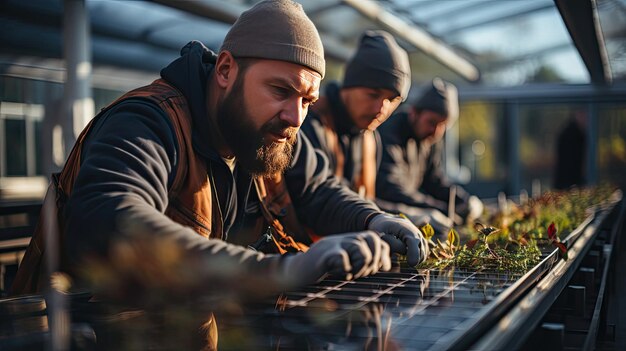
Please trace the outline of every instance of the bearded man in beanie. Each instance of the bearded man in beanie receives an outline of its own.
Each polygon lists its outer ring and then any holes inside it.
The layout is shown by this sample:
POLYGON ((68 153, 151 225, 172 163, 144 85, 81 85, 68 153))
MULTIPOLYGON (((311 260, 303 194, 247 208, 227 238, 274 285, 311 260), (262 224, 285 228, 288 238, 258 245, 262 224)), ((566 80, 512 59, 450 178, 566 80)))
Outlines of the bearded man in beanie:
MULTIPOLYGON (((98 114, 81 134, 62 172, 56 175, 45 201, 58 211, 58 229, 60 233, 60 271, 91 283, 89 287, 104 294, 113 285, 130 279, 135 287, 167 287, 170 281, 172 292, 238 296, 280 290, 317 281, 329 272, 351 279, 390 269, 390 250, 407 254, 411 265, 420 262, 428 255, 418 228, 391 220, 372 203, 362 200, 327 171, 327 160, 314 149, 308 139, 298 131, 311 104, 318 99, 320 82, 325 70, 323 47, 318 32, 300 5, 289 0, 262 1, 242 14, 227 34, 217 56, 199 42, 192 41, 182 49, 181 56, 161 71, 161 78, 149 85, 127 93, 98 114), (288 192, 281 195, 296 212, 299 221, 323 235, 338 234, 323 239, 307 248, 285 233, 271 201, 267 202, 267 194, 276 183, 288 192), (113 270, 114 279, 106 281, 91 279, 89 267, 113 270), (258 252, 264 242, 274 243, 273 252, 303 251, 287 255, 258 252), (243 233, 250 223, 257 223, 260 217, 266 223, 254 226, 256 237, 243 233)), ((37 233, 31 242, 13 287, 14 292, 40 291, 46 284, 46 267, 40 265, 44 242, 37 233)))
MULTIPOLYGON (((411 209, 421 209, 428 208, 437 210, 433 216, 440 219, 438 224, 439 233, 453 225, 451 220, 446 221, 441 212, 447 212, 451 185, 447 179, 441 165, 441 159, 443 146, 441 140, 448 125, 452 124, 458 115, 458 101, 456 88, 450 83, 444 81, 436 77, 408 112, 399 113, 380 129, 383 145, 382 162, 376 185, 379 206, 387 210, 399 210, 410 213, 411 209)), ((455 209, 457 222, 476 219, 482 212, 483 208, 482 202, 475 196, 471 196, 459 186, 456 186, 455 209)))

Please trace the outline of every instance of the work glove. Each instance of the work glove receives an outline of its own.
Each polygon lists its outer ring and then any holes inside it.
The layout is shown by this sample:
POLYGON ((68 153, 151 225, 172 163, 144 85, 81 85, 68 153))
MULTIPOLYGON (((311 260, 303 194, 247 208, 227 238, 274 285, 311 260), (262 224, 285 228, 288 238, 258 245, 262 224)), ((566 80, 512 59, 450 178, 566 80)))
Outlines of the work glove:
POLYGON ((472 223, 482 215, 484 208, 484 206, 481 200, 476 196, 473 195, 469 197, 468 202, 468 214, 466 217, 466 223, 472 223))
POLYGON ((391 269, 390 250, 389 245, 380 238, 378 234, 371 231, 366 231, 330 236, 322 239, 310 246, 306 252, 283 256, 281 264, 282 274, 287 284, 296 286, 313 283, 321 279, 328 273, 335 275, 347 280, 355 279, 376 273, 380 270, 387 271, 391 269))
POLYGON ((428 256, 428 246, 424 237, 418 228, 406 218, 385 213, 376 215, 371 220, 367 228, 380 234, 382 239, 389 244, 391 252, 406 255, 408 264, 414 266, 424 261, 428 256))
POLYGON ((435 232, 435 236, 440 238, 444 238, 447 234, 449 230, 453 227, 454 223, 449 217, 445 215, 440 211, 436 209, 420 208, 419 211, 407 216, 412 222, 420 228, 426 224, 430 224, 433 228, 435 232))

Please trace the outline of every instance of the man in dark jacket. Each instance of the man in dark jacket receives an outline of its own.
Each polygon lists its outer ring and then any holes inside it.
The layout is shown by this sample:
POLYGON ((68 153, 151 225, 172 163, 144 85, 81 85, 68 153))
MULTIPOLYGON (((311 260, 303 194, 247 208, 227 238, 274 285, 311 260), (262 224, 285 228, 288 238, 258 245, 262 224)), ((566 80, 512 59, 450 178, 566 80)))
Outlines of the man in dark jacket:
MULTIPOLYGON (((397 203, 404 207, 431 208, 447 213, 451 185, 447 180, 441 165, 442 145, 441 141, 447 125, 457 118, 458 110, 458 103, 456 90, 453 85, 436 78, 410 110, 396 115, 380 129, 383 143, 383 153, 382 162, 377 180, 377 197, 382 200, 378 204, 388 210, 397 210, 397 203)), ((471 196, 457 185, 455 200, 456 214, 465 219, 476 218, 483 210, 482 202, 476 196, 471 196)))
MULTIPOLYGON (((389 250, 407 254, 409 263, 418 264, 427 254, 420 231, 404 221, 387 216, 371 203, 362 200, 327 172, 327 160, 314 150, 307 138, 298 132, 310 104, 316 101, 325 66, 322 44, 313 24, 304 13, 300 5, 289 0, 262 1, 243 14, 228 33, 217 56, 198 42, 191 42, 182 49, 181 56, 161 71, 161 79, 148 86, 129 93, 100 113, 80 137, 67 165, 56 183, 57 203, 62 202, 59 216, 62 233, 62 268, 89 280, 92 266, 114 270, 115 282, 124 281, 128 274, 133 282, 163 287, 163 279, 173 282, 178 292, 211 292, 252 294, 266 290, 274 291, 319 280, 326 273, 337 273, 348 279, 367 275, 390 268, 389 250), (259 217, 261 210, 255 178, 283 174, 299 220, 322 235, 345 233, 320 240, 304 253, 281 256, 261 253, 232 243, 248 217, 259 217), (149 280, 155 271, 162 272, 156 281, 149 280)), ((107 289, 101 275, 91 280, 96 288, 107 289)))
POLYGON ((389 33, 382 31, 367 31, 361 36, 357 50, 347 65, 342 86, 333 81, 326 86, 325 95, 311 109, 302 129, 314 146, 322 151, 329 158, 331 171, 367 199, 375 199, 375 177, 381 158, 381 147, 380 136, 376 130, 379 125, 383 123, 406 98, 410 87, 410 68, 407 54, 389 33))

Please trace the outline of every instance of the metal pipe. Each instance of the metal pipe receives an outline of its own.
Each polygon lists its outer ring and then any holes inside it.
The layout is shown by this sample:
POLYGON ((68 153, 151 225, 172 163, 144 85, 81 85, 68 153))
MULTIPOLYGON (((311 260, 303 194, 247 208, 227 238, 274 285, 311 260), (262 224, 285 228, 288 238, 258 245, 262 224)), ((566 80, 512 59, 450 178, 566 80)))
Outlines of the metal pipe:
POLYGON ((91 76, 92 72, 91 51, 91 42, 89 17, 85 2, 81 1, 65 0, 64 5, 63 38, 64 47, 63 51, 66 64, 66 80, 64 86, 64 104, 63 109, 65 116, 62 121, 65 155, 68 155, 77 137, 89 120, 93 117, 95 108, 91 92, 91 76))
POLYGON ((467 80, 473 82, 480 80, 480 73, 477 67, 457 54, 448 46, 432 37, 428 32, 400 18, 386 10, 376 2, 369 0, 341 0, 346 4, 350 6, 367 18, 373 21, 395 35, 405 40, 414 46, 441 63, 467 80))

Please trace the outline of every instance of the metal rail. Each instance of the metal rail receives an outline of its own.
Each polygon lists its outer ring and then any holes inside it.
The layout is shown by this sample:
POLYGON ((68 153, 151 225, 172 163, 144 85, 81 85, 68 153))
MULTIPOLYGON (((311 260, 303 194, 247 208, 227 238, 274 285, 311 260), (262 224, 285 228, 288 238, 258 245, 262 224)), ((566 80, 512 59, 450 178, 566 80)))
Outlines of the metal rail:
POLYGON ((613 227, 609 239, 609 244, 604 244, 602 250, 603 248, 604 265, 597 299, 595 305, 594 310, 588 330, 588 333, 583 346, 583 350, 591 350, 594 348, 597 336, 597 333, 601 317, 602 308, 605 301, 604 296, 608 280, 608 276, 611 266, 614 262, 611 260, 615 242, 618 233, 621 233, 624 220, 624 216, 625 208, 622 204, 617 222, 613 227))
MULTIPOLYGON (((554 267, 559 263, 558 250, 555 249, 538 264, 505 291, 500 294, 490 305, 483 310, 479 319, 472 324, 464 325, 461 330, 437 342, 430 350, 466 350, 477 340, 492 328, 495 323, 499 321, 502 316, 519 301, 521 297, 550 271, 554 267)), ((563 241, 567 243, 574 241, 573 239, 578 238, 594 219, 596 214, 591 214, 563 241)))
MULTIPOLYGON (((521 347, 564 289, 581 263, 585 255, 591 249, 589 244, 599 234, 599 230, 611 213, 617 208, 617 204, 621 199, 621 192, 616 192, 608 205, 597 210, 594 220, 582 230, 572 232, 565 241, 567 242, 569 260, 561 261, 525 296, 487 333, 470 348, 480 350, 507 349, 517 349, 521 347)), ((552 255, 558 254, 555 249, 552 255)))

